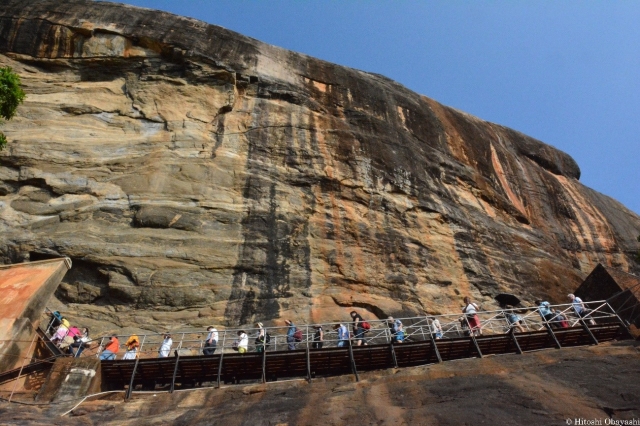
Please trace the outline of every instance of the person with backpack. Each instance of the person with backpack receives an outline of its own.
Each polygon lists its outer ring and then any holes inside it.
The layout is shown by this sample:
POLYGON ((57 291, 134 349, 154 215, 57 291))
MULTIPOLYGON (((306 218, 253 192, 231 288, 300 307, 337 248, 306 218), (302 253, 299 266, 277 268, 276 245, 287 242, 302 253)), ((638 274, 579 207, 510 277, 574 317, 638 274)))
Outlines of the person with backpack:
POLYGON ((204 343, 203 354, 207 356, 214 354, 217 348, 217 344, 219 335, 217 329, 213 326, 209 326, 207 329, 208 334, 204 343))
POLYGON ((365 333, 371 328, 364 320, 356 311, 351 311, 350 315, 353 321, 353 331, 357 347, 358 346, 363 345, 368 345, 364 337, 365 333))
POLYGON ((256 352, 260 353, 264 352, 266 347, 270 341, 271 338, 268 332, 263 328, 263 324, 259 321, 256 325, 259 330, 256 337, 255 342, 256 352))
POLYGON ((298 331, 293 322, 292 321, 287 319, 284 323, 288 326, 287 333, 287 337, 288 349, 291 350, 295 350, 296 348, 296 338, 295 336, 298 331))
POLYGON ((479 306, 471 301, 470 297, 466 296, 464 299, 465 306, 462 310, 463 314, 464 314, 469 325, 470 334, 481 336, 482 335, 481 324, 477 312, 479 310, 479 306))
POLYGON ((338 324, 334 325, 334 330, 336 330, 338 335, 338 340, 337 347, 343 347, 347 346, 349 338, 349 332, 347 327, 343 324, 338 324))
POLYGON ((395 319, 389 315, 388 320, 389 327, 392 335, 392 343, 403 343, 404 339, 404 335, 403 324, 399 319, 395 319))
POLYGON ((312 348, 315 349, 322 349, 323 346, 324 334, 323 330, 321 325, 317 325, 314 327, 316 330, 313 339, 312 348))

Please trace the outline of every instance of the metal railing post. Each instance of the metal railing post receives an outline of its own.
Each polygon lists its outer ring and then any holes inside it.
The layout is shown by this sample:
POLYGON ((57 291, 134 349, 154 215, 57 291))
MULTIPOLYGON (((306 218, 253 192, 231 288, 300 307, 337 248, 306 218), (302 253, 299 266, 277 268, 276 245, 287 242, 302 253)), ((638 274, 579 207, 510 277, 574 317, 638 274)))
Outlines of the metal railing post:
POLYGON ((398 364, 394 346, 393 339, 393 334, 391 334, 390 330, 387 323, 387 325, 385 331, 385 333, 388 337, 389 344, 392 361, 394 365, 394 368, 398 368, 398 364))
POLYGON ((307 376, 307 380, 310 384, 311 380, 311 373, 310 358, 309 337, 309 327, 310 326, 306 325, 306 356, 307 376))
POLYGON ((129 400, 131 396, 133 389, 134 378, 136 373, 140 357, 137 357, 134 366, 130 380, 129 387, 125 395, 125 401, 129 400))
MULTIPOLYGON (((480 358, 484 357, 483 356, 479 346, 475 337, 474 331, 472 329, 468 320, 467 315, 466 313, 463 313, 463 315, 468 327, 471 339, 480 358)), ((479 321, 479 316, 478 319, 479 321)))
POLYGON ((436 340, 434 337, 433 328, 433 324, 431 320, 428 320, 429 332, 429 334, 433 349, 439 364, 440 363, 443 362, 439 350, 437 346, 436 340))
POLYGON ((523 352, 515 335, 515 327, 513 327, 509 330, 508 334, 510 334, 512 340, 516 347, 516 350, 518 354, 523 354, 523 352))
POLYGON ((226 339, 226 330, 224 330, 223 333, 223 338, 221 350, 221 353, 219 361, 217 379, 217 388, 220 388, 221 382, 221 375, 223 363, 224 353, 224 346, 226 339))
POLYGON ((579 320, 583 328, 587 333, 588 334, 595 345, 598 345, 599 343, 597 339, 594 335, 589 328, 586 321, 581 317, 580 316, 580 320, 579 320))
POLYGON ((262 353, 262 379, 263 383, 266 383, 267 379, 266 378, 266 362, 267 340, 267 336, 268 332, 266 328, 263 328, 263 332, 262 353))
POLYGON ((176 360, 170 388, 169 393, 173 393, 175 384, 175 381, 178 369, 179 361, 180 357, 178 348, 174 351, 176 359, 176 360))
POLYGON ((615 309, 607 302, 606 301, 607 306, 616 317, 620 323, 621 326, 629 337, 633 337, 632 333, 627 325, 619 315, 615 309))
POLYGON ((37 338, 37 333, 36 333, 33 338, 30 345, 26 355, 23 360, 19 373, 9 398, 7 402, 10 402, 19 382, 19 380, 29 355, 34 344, 37 338))
POLYGON ((351 364, 352 371, 355 377, 357 382, 359 381, 359 378, 353 353, 353 350, 351 342, 351 336, 349 336, 348 343, 349 345, 348 350, 349 348, 349 353, 351 364))
POLYGON ((552 338, 554 340, 555 344, 558 349, 562 348, 562 347, 555 334, 553 331, 551 326, 546 319, 546 318, 543 317, 543 322, 549 334, 552 338))
MULTIPOLYGON (((140 343, 140 347, 138 349, 138 358, 140 357, 143 351, 143 346, 146 339, 146 333, 145 336, 144 334, 140 343)), ((137 367, 137 364, 136 365, 137 367)))

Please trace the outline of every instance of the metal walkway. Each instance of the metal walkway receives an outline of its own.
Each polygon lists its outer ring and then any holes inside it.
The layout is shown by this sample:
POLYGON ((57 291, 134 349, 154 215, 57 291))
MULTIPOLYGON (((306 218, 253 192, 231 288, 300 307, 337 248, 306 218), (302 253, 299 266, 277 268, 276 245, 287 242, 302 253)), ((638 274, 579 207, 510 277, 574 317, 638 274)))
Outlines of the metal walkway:
POLYGON ((512 335, 495 335, 476 337, 475 341, 470 337, 421 341, 398 344, 380 344, 347 348, 334 348, 239 354, 224 354, 209 356, 179 356, 163 358, 105 361, 101 363, 102 384, 105 390, 131 389, 152 390, 165 388, 171 391, 178 388, 190 388, 225 383, 235 383, 250 381, 271 381, 296 378, 312 379, 318 377, 334 376, 390 368, 418 366, 451 360, 501 354, 518 353, 558 347, 570 347, 595 344, 593 338, 600 342, 629 338, 626 330, 618 324, 589 326, 589 333, 581 326, 554 332, 557 342, 545 331, 535 331, 518 334, 515 341, 512 335))
POLYGON ((477 312, 482 321, 483 336, 470 334, 466 317, 456 314, 402 319, 407 339, 402 343, 392 343, 392 335, 386 321, 371 321, 372 329, 367 335, 368 346, 357 346, 349 339, 347 347, 336 347, 338 337, 325 333, 324 349, 311 349, 313 332, 310 326, 300 326, 306 332, 303 341, 297 344, 298 349, 286 351, 285 334, 277 334, 274 328, 266 329, 275 335, 266 351, 240 354, 230 349, 236 330, 222 330, 217 355, 194 355, 201 351, 204 332, 200 331, 197 340, 188 334, 197 332, 181 332, 181 338, 172 348, 172 357, 157 358, 158 341, 151 335, 142 336, 142 342, 147 341, 147 350, 138 353, 138 359, 101 361, 102 390, 127 390, 127 398, 136 390, 174 390, 234 383, 265 382, 289 379, 306 379, 310 381, 315 378, 351 374, 358 380, 358 372, 424 365, 459 359, 533 351, 552 348, 573 347, 629 338, 628 328, 606 302, 590 302, 590 313, 581 318, 572 314, 572 305, 556 305, 556 315, 548 321, 541 318, 536 308, 517 309, 524 331, 515 333, 505 316, 505 311, 477 312), (440 321, 444 336, 438 339, 432 331, 435 318, 440 321), (565 328, 560 327, 560 314, 566 318, 565 328))

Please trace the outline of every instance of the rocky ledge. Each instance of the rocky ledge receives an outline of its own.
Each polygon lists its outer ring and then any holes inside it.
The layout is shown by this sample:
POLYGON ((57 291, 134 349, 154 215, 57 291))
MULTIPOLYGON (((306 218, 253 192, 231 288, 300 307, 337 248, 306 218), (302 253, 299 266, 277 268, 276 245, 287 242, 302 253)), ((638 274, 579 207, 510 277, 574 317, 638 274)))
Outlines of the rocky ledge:
POLYGON ((21 76, 28 97, 17 117, 2 128, 12 142, 0 155, 0 259, 6 263, 59 255, 72 257, 74 264, 56 295, 67 311, 84 323, 119 328, 134 324, 144 329, 274 321, 285 316, 303 322, 344 319, 345 308, 358 307, 372 317, 455 310, 467 294, 489 308, 496 292, 516 292, 529 302, 540 296, 560 302, 598 262, 627 270, 639 267, 632 259, 640 232, 640 217, 612 199, 581 185, 579 167, 569 155, 516 131, 478 119, 413 92, 382 76, 351 69, 272 46, 216 26, 156 11, 103 2, 1 0, 0 5, 0 66, 12 66, 21 76))

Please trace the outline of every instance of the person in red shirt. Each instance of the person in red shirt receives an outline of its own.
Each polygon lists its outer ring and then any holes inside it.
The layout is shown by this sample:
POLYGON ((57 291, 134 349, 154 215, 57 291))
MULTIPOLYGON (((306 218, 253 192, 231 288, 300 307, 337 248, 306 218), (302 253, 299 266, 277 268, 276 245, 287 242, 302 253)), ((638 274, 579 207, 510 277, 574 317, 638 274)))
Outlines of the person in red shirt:
POLYGON ((101 360, 116 360, 116 355, 119 349, 119 342, 116 334, 112 335, 108 344, 106 345, 99 358, 101 360))

